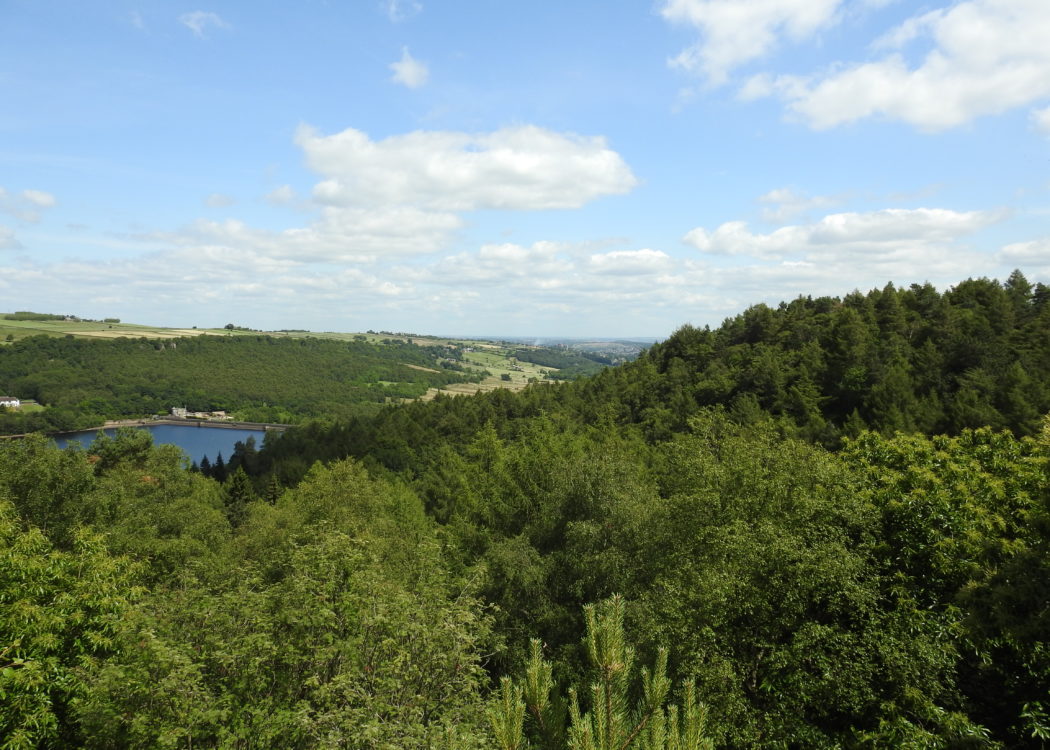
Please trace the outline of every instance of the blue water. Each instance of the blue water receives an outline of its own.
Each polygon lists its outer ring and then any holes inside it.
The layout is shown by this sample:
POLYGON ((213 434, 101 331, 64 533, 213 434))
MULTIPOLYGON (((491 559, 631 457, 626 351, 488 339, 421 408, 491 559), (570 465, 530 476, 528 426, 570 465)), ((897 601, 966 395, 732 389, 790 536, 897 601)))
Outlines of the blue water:
MULTIPOLYGON (((147 425, 134 428, 147 430, 152 434, 154 444, 171 444, 179 446, 191 459, 199 464, 204 455, 213 463, 220 451, 226 461, 232 455, 235 442, 244 442, 254 435, 257 449, 262 447, 265 430, 222 428, 191 425, 147 425)), ((71 443, 77 443, 86 448, 91 444, 99 430, 89 430, 64 434, 53 438, 60 448, 64 448, 71 443)), ((117 429, 111 428, 103 431, 112 437, 117 429)))

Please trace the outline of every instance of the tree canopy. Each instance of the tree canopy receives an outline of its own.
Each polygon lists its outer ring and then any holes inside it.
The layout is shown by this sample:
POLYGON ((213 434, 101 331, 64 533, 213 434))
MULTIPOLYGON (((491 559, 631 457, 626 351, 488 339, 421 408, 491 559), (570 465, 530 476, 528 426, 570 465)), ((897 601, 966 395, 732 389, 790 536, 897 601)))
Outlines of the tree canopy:
POLYGON ((713 331, 686 327, 633 362, 569 384, 397 405, 296 428, 261 447, 240 443, 218 473, 192 470, 179 451, 131 430, 62 451, 40 436, 0 442, 0 747, 527 748, 1041 747, 1050 737, 1050 418, 1045 417, 1046 290, 1016 275, 1007 282, 969 281, 942 295, 925 286, 754 308, 713 331))

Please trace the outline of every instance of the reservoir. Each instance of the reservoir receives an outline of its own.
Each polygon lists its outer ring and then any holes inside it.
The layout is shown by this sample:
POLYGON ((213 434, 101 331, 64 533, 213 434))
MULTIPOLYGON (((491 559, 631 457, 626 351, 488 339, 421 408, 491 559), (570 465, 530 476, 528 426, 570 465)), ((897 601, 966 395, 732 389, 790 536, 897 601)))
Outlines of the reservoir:
MULTIPOLYGON (((170 444, 178 446, 188 455, 191 460, 199 464, 204 455, 213 463, 220 452, 226 461, 233 454, 235 442, 246 442, 249 437, 254 437, 257 449, 261 447, 266 431, 261 429, 210 428, 206 426, 158 424, 133 428, 149 431, 152 435, 154 444, 170 444)), ((75 442, 87 449, 100 430, 96 429, 58 435, 52 437, 61 449, 75 442)), ((116 433, 116 428, 106 428, 103 432, 112 437, 116 433)))

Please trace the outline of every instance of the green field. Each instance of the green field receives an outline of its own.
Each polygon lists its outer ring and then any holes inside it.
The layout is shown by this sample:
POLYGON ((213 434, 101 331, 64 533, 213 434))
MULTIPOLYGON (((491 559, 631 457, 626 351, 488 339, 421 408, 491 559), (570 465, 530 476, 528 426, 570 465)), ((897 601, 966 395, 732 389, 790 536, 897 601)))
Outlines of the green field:
POLYGON ((148 326, 124 323, 106 323, 94 321, 40 320, 8 320, 0 318, 0 339, 6 340, 9 335, 15 340, 28 336, 43 335, 59 337, 68 335, 84 338, 107 338, 130 337, 153 338, 170 338, 208 334, 246 333, 238 331, 231 332, 220 329, 198 329, 192 328, 182 329, 148 326))

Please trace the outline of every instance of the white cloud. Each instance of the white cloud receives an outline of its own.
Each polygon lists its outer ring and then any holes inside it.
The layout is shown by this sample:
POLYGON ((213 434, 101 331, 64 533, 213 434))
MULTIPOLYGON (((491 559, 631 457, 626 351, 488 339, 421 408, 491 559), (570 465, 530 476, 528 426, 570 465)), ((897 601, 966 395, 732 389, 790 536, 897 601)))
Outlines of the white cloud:
POLYGON ((178 232, 155 233, 138 237, 141 241, 169 244, 180 247, 214 247, 247 252, 276 259, 302 262, 374 263, 379 259, 432 253, 444 246, 450 235, 463 224, 455 214, 424 211, 407 206, 366 209, 339 207, 329 207, 324 210, 320 219, 309 226, 276 231, 255 229, 238 220, 214 221, 201 220, 178 232))
POLYGON ((288 184, 278 187, 263 197, 265 201, 273 205, 286 205, 294 202, 297 197, 295 190, 288 184))
POLYGON ((2 225, 0 225, 0 250, 13 249, 17 249, 21 248, 21 245, 16 238, 12 229, 2 225))
POLYGON ((401 60, 393 63, 388 66, 394 73, 391 80, 412 89, 419 88, 426 84, 429 76, 429 71, 426 64, 412 57, 407 47, 403 47, 401 60))
POLYGON ((399 269, 403 273, 419 281, 442 285, 459 286, 465 284, 483 286, 497 285, 502 286, 547 286, 563 278, 573 270, 573 263, 565 254, 566 247, 558 243, 541 241, 527 247, 511 243, 483 245, 477 253, 463 252, 443 258, 428 266, 414 269, 399 269))
POLYGON ((714 255, 739 255, 765 259, 793 259, 811 262, 833 258, 860 257, 869 261, 878 258, 900 260, 950 245, 952 241, 1005 218, 1001 212, 981 211, 959 212, 943 209, 888 209, 867 213, 848 213, 830 214, 814 224, 785 226, 768 234, 753 234, 744 222, 726 222, 712 232, 697 227, 686 234, 683 240, 704 253, 714 255))
POLYGON ((419 131, 374 142, 362 131, 350 129, 325 137, 306 126, 300 127, 295 139, 305 153, 310 167, 328 178, 314 187, 314 197, 321 202, 336 205, 372 205, 411 204, 438 210, 512 209, 521 210, 576 208, 599 196, 626 193, 636 185, 636 179, 622 158, 607 146, 603 138, 557 133, 534 126, 518 126, 478 135, 458 132, 419 131))
POLYGON ((56 199, 52 194, 42 191, 28 189, 21 192, 25 200, 36 207, 43 208, 50 208, 56 205, 56 199))
POLYGON ((660 251, 649 249, 614 251, 602 254, 592 254, 589 259, 589 270, 594 273, 605 275, 620 275, 637 276, 654 274, 669 271, 672 265, 671 257, 660 251))
MULTIPOLYGON (((530 210, 577 207, 600 195, 626 192, 636 180, 619 155, 606 147, 603 139, 560 134, 527 125, 479 135, 443 132, 417 132, 373 142, 365 133, 351 129, 326 137, 303 125, 295 137, 310 166, 325 178, 313 188, 314 204, 322 209, 319 217, 309 225, 277 231, 255 229, 239 221, 199 221, 180 231, 142 235, 135 240, 181 247, 211 247, 242 250, 272 258, 307 263, 381 263, 386 259, 434 253, 444 248, 464 223, 458 212, 485 208, 530 210)), ((285 184, 264 197, 277 205, 294 201, 297 193, 285 184)), ((494 264, 500 246, 486 246, 481 256, 494 264)), ((206 203, 222 207, 231 201, 216 193, 206 203)))
POLYGON ((45 210, 53 207, 58 203, 52 194, 42 191, 30 189, 24 190, 16 196, 0 186, 0 214, 5 214, 26 222, 34 223, 40 220, 40 210, 45 210))
POLYGON ((213 12, 197 10, 183 14, 178 17, 178 22, 193 32, 196 37, 204 39, 209 28, 215 28, 219 29, 230 28, 229 24, 225 21, 217 14, 213 12))
POLYGON ((411 286, 354 268, 336 270, 308 268, 292 261, 276 259, 247 250, 218 246, 201 245, 109 261, 66 260, 48 264, 31 264, 11 267, 8 277, 17 288, 32 288, 32 300, 83 304, 87 301, 117 299, 125 306, 157 312, 164 311, 185 321, 187 294, 207 304, 198 307, 210 316, 225 305, 233 313, 261 315, 272 309, 275 301, 280 302, 280 316, 274 323, 285 323, 297 311, 315 309, 318 301, 326 301, 326 317, 351 310, 365 312, 410 293, 411 286))
POLYGON ((777 222, 782 222, 813 209, 829 207, 837 202, 835 198, 827 196, 811 196, 788 187, 773 190, 759 197, 759 202, 765 204, 762 215, 766 221, 777 222))
POLYGON ((775 49, 781 35, 797 42, 805 40, 836 22, 843 0, 665 0, 660 13, 669 21, 694 27, 700 34, 700 39, 692 46, 684 50, 669 62, 673 66, 704 77, 711 86, 724 84, 733 69, 766 55, 775 49))
POLYGON ((409 19, 421 12, 423 8, 422 4, 414 0, 383 0, 381 7, 392 23, 399 23, 409 19))
POLYGON ((753 96, 774 92, 787 102, 791 111, 819 130, 874 116, 903 121, 926 131, 938 131, 964 124, 980 116, 995 114, 1050 98, 1050 9, 1045 0, 968 0, 914 17, 876 41, 876 48, 895 50, 880 60, 848 66, 836 66, 826 73, 808 78, 788 75, 749 84, 742 93, 753 96), (933 46, 918 65, 910 65, 901 47, 918 39, 928 42, 933 46))
POLYGON ((1050 107, 1040 110, 1036 110, 1031 113, 1031 118, 1034 125, 1039 132, 1050 137, 1050 107))
POLYGON ((885 33, 870 45, 874 50, 895 50, 901 48, 924 35, 928 35, 945 13, 945 9, 936 9, 907 19, 902 23, 885 33))
POLYGON ((1007 265, 1027 267, 1038 266, 1050 268, 1050 237, 1030 241, 1010 244, 1002 248, 998 255, 999 260, 1007 265))
MULTIPOLYGON (((969 231, 994 219, 995 215, 929 209, 909 217, 886 212, 839 214, 794 230, 800 241, 784 249, 753 246, 778 233, 753 234, 740 224, 742 251, 727 260, 708 253, 683 260, 650 248, 594 252, 593 245, 552 242, 486 244, 473 251, 437 258, 422 256, 390 264, 380 249, 371 265, 340 268, 332 264, 353 260, 342 245, 353 240, 324 222, 307 229, 265 233, 235 222, 201 222, 176 236, 139 238, 166 249, 108 262, 83 260, 44 263, 18 258, 0 282, 7 290, 33 289, 33 301, 84 305, 81 300, 119 300, 130 309, 145 308, 184 324, 212 323, 208 320, 185 320, 185 295, 202 300, 208 315, 277 327, 296 325, 353 330, 354 325, 417 328, 421 315, 447 327, 443 332, 525 333, 555 327, 576 335, 617 330, 621 335, 669 332, 665 326, 689 321, 712 324, 760 300, 772 304, 804 294, 842 295, 853 288, 868 289, 892 281, 901 285, 929 280, 940 286, 959 281, 961 267, 970 275, 1004 276, 1000 262, 1050 272, 1050 240, 1007 246, 997 255, 968 248, 960 239, 969 231)), ((346 218, 357 229, 364 216, 346 218)), ((390 216, 382 224, 395 224, 398 218, 390 216)), ((11 304, 24 304, 12 293, 11 304)))
POLYGON ((204 200, 207 207, 218 208, 231 206, 235 204, 236 200, 231 196, 219 193, 212 193, 204 200))
POLYGON ((482 315, 486 319, 505 319, 507 315, 537 314, 542 311, 585 313, 607 322, 610 308, 631 315, 633 327, 644 316, 650 316, 653 310, 673 305, 680 296, 673 291, 682 263, 661 252, 651 249, 615 251, 595 254, 586 252, 588 246, 543 241, 527 246, 510 243, 484 245, 476 252, 463 252, 420 266, 393 268, 394 275, 412 283, 420 290, 439 288, 443 296, 449 290, 471 289, 478 298, 461 302, 470 302, 474 316, 482 315))

